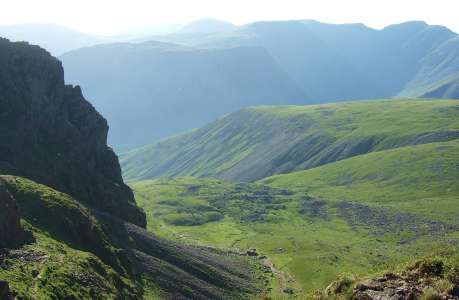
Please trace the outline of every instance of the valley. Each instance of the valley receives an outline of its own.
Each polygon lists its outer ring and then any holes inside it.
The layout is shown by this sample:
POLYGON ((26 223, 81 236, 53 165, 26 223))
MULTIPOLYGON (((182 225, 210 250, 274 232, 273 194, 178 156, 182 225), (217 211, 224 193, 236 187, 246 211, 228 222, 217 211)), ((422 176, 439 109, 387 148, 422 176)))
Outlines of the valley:
MULTIPOLYGON (((459 140, 453 136, 425 140, 417 138, 428 132, 434 137, 436 132, 454 132, 457 128, 457 102, 453 101, 394 101, 386 106, 391 107, 390 120, 384 128, 375 126, 382 136, 385 130, 392 133, 396 127, 399 134, 391 134, 387 143, 381 137, 373 151, 340 159, 301 171, 269 177, 250 183, 240 183, 207 178, 183 177, 135 181, 130 182, 139 205, 146 210, 149 229, 165 237, 193 245, 208 245, 242 251, 255 248, 261 256, 267 256, 275 266, 290 277, 286 287, 301 295, 311 295, 315 291, 324 289, 332 281, 343 274, 361 276, 392 270, 416 258, 457 247, 459 232, 456 214, 459 196, 459 168, 459 140), (405 112, 405 105, 410 106, 411 118, 398 118, 397 113, 405 112), (443 120, 437 112, 435 120, 428 117, 428 111, 445 111, 443 120), (394 121, 407 122, 404 128, 394 121), (411 110, 415 102, 417 110, 411 110)), ((365 128, 365 133, 370 134, 372 126, 378 124, 371 116, 371 109, 366 108, 369 118, 348 125, 354 138, 359 137, 359 125, 365 128)), ((348 106, 375 106, 376 111, 383 102, 332 105, 336 111, 347 110, 348 106)), ((273 283, 272 297, 285 296, 281 277, 273 283)), ((275 140, 275 135, 264 135, 263 130, 270 130, 269 126, 257 127, 257 136, 275 140)), ((299 107, 276 108, 281 112, 300 111, 299 107)), ((379 122, 384 117, 377 113, 379 122)), ((303 131, 317 129, 311 126, 303 131)), ((225 141, 233 140, 223 135, 225 141)), ((317 110, 307 107, 302 110, 317 110)), ((304 120, 309 115, 302 114, 304 120)), ((327 120, 332 124, 341 124, 327 120)))
MULTIPOLYGON (((252 21, 242 24, 207 18, 188 22, 141 26, 111 35, 89 33, 52 23, 0 24, 0 250, 0 300, 161 299, 275 300, 280 299, 344 300, 459 300, 459 37, 452 29, 417 20, 373 28, 362 23, 331 24, 308 19, 252 21)), ((98 26, 123 26, 128 20, 119 14, 111 25, 104 20, 120 4, 112 2, 97 20, 98 26)), ((152 21, 160 6, 148 7, 147 2, 134 6, 152 21)), ((101 7, 92 5, 84 10, 84 26, 101 7)), ((194 1, 192 6, 179 5, 189 18, 193 17, 194 1)), ((29 7, 30 11, 46 7, 46 0, 29 7)), ((85 6, 84 1, 72 7, 72 11, 85 6)), ((239 13, 251 10, 246 3, 239 13)), ((59 17, 71 20, 67 12, 59 17)))

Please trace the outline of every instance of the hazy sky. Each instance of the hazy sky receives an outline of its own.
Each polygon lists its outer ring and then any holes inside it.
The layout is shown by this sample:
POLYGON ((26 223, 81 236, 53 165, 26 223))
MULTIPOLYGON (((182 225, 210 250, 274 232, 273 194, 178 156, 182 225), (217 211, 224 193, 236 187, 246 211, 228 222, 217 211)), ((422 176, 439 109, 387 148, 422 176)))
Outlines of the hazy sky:
POLYGON ((151 26, 166 23, 185 23, 195 19, 211 17, 225 20, 238 24, 242 24, 259 20, 314 19, 325 22, 340 23, 361 22, 377 29, 393 23, 397 23, 409 20, 424 20, 431 24, 440 24, 459 32, 459 0, 281 0, 275 1, 267 0, 89 0, 0 0, 0 25, 19 23, 42 22, 62 24, 86 32, 101 34, 112 34, 133 27, 151 26))

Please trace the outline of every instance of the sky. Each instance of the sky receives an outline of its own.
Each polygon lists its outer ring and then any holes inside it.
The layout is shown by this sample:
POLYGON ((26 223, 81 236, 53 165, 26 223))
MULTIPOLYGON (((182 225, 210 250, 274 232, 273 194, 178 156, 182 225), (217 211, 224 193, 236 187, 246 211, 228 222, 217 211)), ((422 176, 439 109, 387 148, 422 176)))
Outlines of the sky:
POLYGON ((459 33, 459 0, 275 0, 127 0, 0 0, 0 25, 7 25, 21 23, 52 23, 66 26, 88 33, 110 35, 125 31, 131 28, 148 27, 164 24, 186 23, 201 18, 215 18, 225 20, 240 25, 254 21, 267 20, 313 19, 324 22, 333 23, 362 23, 374 28, 382 28, 387 25, 412 20, 423 20, 430 24, 443 25, 459 33))

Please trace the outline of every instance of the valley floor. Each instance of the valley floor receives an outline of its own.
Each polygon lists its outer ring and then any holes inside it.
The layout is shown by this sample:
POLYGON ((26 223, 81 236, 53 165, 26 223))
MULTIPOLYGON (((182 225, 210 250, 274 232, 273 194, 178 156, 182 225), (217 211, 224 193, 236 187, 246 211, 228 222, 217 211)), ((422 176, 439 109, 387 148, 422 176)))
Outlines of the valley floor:
POLYGON ((138 202, 146 211, 150 230, 162 236, 190 244, 207 245, 244 251, 255 248, 260 256, 266 256, 268 266, 271 260, 276 280, 273 281, 271 295, 275 297, 289 296, 292 291, 296 295, 309 295, 315 291, 322 290, 340 275, 367 276, 389 270, 396 270, 416 258, 450 249, 457 249, 459 241, 459 224, 456 213, 459 206, 459 140, 447 142, 410 146, 362 155, 301 172, 274 176, 255 183, 240 184, 211 179, 184 178, 149 180, 130 183, 138 202), (434 151, 442 154, 433 156, 434 151))

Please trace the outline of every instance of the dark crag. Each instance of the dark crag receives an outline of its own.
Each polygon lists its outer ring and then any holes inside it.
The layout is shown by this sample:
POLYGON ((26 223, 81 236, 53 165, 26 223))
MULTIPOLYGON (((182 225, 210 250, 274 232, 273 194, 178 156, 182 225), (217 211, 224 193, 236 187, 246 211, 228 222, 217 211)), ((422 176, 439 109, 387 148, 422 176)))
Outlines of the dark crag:
POLYGON ((73 196, 93 206, 107 211, 137 225, 144 227, 146 223, 144 213, 136 206, 132 192, 123 182, 117 158, 113 151, 106 145, 108 126, 106 121, 84 98, 80 88, 64 84, 64 73, 60 62, 43 49, 23 43, 11 43, 7 40, 0 38, 0 141, 0 167, 4 173, 27 177, 73 196))

